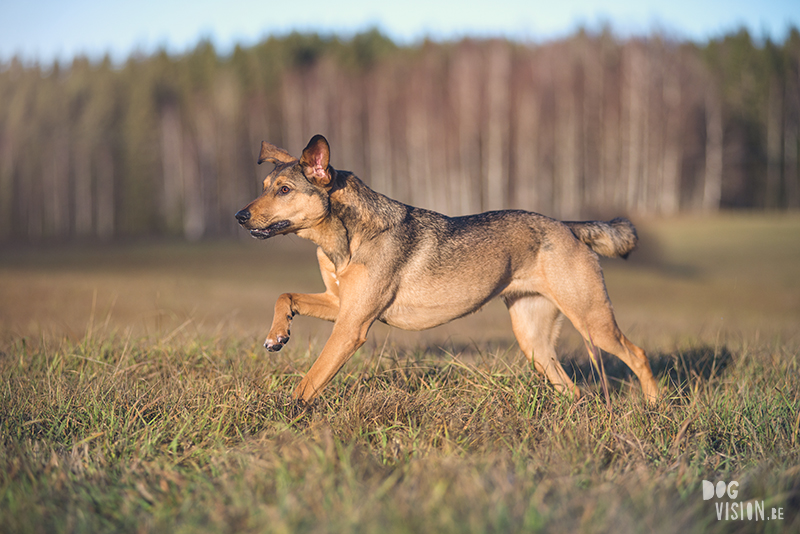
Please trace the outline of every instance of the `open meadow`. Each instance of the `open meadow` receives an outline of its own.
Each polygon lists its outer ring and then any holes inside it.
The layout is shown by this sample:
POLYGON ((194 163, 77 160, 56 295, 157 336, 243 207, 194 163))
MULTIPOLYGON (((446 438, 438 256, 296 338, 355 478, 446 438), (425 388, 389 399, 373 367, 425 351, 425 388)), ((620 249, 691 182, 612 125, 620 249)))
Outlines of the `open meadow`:
POLYGON ((289 395, 322 346, 332 326, 300 316, 293 323, 291 343, 279 353, 267 353, 261 345, 270 325, 274 300, 281 292, 323 290, 312 247, 298 237, 220 242, 136 242, 124 244, 5 246, 0 250, 0 532, 432 532, 798 532, 800 524, 800 215, 724 214, 716 217, 636 221, 642 244, 629 261, 603 259, 606 281, 621 329, 646 351, 666 394, 658 406, 648 407, 627 367, 607 356, 603 359, 610 386, 610 407, 577 333, 566 323, 559 348, 563 363, 586 394, 578 403, 563 397, 532 372, 515 343, 504 306, 496 301, 477 314, 427 332, 409 333, 376 324, 367 342, 311 406, 297 405, 289 395), (725 494, 704 496, 704 481, 727 482, 725 494))

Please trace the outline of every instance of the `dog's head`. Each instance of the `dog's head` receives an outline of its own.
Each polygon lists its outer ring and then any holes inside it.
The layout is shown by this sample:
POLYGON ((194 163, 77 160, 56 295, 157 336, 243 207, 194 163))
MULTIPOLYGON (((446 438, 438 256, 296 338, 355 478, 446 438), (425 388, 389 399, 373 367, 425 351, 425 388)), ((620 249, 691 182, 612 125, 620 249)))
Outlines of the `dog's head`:
POLYGON ((243 228, 248 229, 253 237, 264 239, 277 235, 292 233, 315 226, 327 216, 329 207, 328 193, 336 171, 329 166, 330 148, 326 139, 320 135, 315 135, 304 149, 300 159, 294 158, 286 151, 263 141, 258 163, 269 162, 275 165, 274 170, 263 180, 263 190, 260 196, 234 215, 243 228))

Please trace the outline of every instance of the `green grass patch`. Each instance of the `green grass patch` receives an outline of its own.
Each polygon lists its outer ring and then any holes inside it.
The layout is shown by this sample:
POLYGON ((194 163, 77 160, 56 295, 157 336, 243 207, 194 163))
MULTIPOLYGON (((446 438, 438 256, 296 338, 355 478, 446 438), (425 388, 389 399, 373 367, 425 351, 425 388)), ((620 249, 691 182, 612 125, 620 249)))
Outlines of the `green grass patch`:
POLYGON ((447 360, 397 348, 360 352, 314 404, 304 407, 291 400, 290 392, 317 351, 295 350, 285 357, 267 358, 260 347, 231 340, 187 341, 107 338, 30 347, 20 341, 4 349, 0 363, 0 516, 7 532, 493 532, 540 531, 624 532, 791 531, 800 525, 799 376, 795 346, 707 347, 688 353, 658 354, 653 361, 670 393, 659 406, 647 408, 632 381, 612 367, 612 405, 609 411, 593 377, 577 380, 589 394, 577 404, 563 397, 519 363, 507 363, 501 354, 460 354, 447 360), (718 522, 713 502, 702 500, 701 480, 738 481, 741 501, 763 501, 768 510, 782 508, 783 521, 718 522))

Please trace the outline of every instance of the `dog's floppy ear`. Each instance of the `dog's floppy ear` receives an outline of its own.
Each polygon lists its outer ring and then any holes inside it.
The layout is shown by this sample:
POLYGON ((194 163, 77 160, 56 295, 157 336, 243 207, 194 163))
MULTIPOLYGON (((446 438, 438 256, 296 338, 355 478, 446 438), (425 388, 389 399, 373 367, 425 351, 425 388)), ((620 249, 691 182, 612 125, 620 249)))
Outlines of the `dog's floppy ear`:
POLYGON ((258 161, 259 165, 265 161, 268 161, 276 165, 280 163, 289 163, 296 160, 296 158, 292 157, 288 152, 262 140, 260 155, 258 161))
POLYGON ((311 139, 306 147, 303 151, 300 161, 305 176, 310 180, 322 186, 326 186, 331 182, 332 178, 331 171, 329 167, 330 149, 328 142, 322 135, 317 134, 311 139))

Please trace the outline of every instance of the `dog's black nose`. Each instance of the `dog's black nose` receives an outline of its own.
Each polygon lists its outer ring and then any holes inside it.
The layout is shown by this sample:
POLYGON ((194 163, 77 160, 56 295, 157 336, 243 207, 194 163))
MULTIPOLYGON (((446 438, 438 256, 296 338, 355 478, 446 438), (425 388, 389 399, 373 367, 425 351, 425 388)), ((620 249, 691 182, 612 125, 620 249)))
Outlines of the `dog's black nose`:
POLYGON ((251 215, 250 211, 247 209, 242 209, 235 214, 235 217, 240 224, 244 224, 245 223, 250 219, 251 215))

